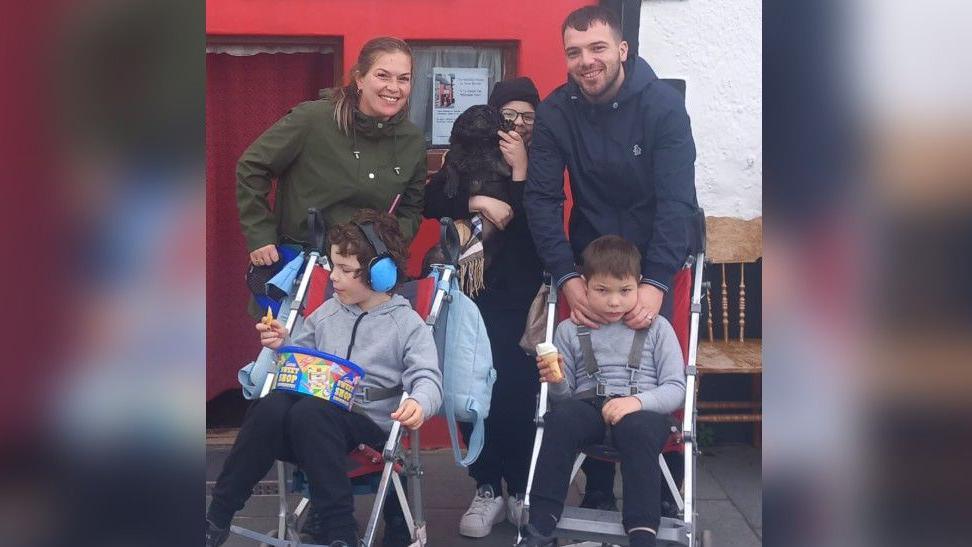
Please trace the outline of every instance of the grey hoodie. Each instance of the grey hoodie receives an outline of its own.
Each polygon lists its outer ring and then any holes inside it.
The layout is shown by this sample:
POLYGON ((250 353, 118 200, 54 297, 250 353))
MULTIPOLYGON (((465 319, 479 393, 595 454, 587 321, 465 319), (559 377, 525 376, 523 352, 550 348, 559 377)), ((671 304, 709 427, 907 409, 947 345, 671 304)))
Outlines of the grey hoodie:
MULTIPOLYGON (((437 413, 442 400, 442 377, 438 365, 438 355, 430 328, 424 323, 405 297, 396 294, 388 301, 365 312, 357 305, 346 306, 336 298, 330 298, 294 329, 294 334, 284 344, 312 348, 350 360, 362 368, 366 375, 358 387, 394 388, 401 385, 421 407, 426 419, 437 413)), ((387 432, 393 424, 390 414, 398 407, 399 397, 371 402, 355 402, 355 407, 387 432)))
MULTIPOLYGON (((641 390, 635 396, 641 401, 643 410, 667 414, 682 406, 685 394, 685 379, 683 355, 674 331, 669 322, 662 317, 657 317, 648 328, 648 334, 642 353, 641 367, 636 374, 636 384, 641 390)), ((612 386, 629 386, 629 375, 626 366, 635 331, 619 321, 591 330, 591 342, 602 379, 612 386)), ((553 399, 564 399, 575 393, 596 387, 596 382, 587 373, 577 332, 577 326, 569 318, 558 325, 553 343, 563 355, 565 368, 565 381, 559 384, 551 384, 549 388, 553 399)))

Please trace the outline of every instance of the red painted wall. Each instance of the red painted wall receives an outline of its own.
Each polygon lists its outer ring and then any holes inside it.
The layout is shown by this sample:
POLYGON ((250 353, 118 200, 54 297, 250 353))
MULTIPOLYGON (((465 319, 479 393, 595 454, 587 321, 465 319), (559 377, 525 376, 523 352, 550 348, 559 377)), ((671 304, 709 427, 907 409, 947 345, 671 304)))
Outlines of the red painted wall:
MULTIPOLYGON (((542 98, 566 80, 566 72, 560 28, 565 16, 576 8, 595 3, 589 0, 342 0, 207 0, 207 35, 278 36, 308 36, 337 37, 343 39, 343 79, 354 62, 361 47, 367 40, 380 35, 392 35, 407 40, 480 41, 518 41, 517 73, 533 78, 542 98)), ((437 240, 436 224, 426 220, 413 245, 409 273, 415 275, 424 252, 437 240)), ((449 443, 440 423, 424 429, 423 446, 441 446, 449 443)), ((569 200, 564 210, 569 211, 569 200)))
POLYGON ((352 66, 361 47, 368 39, 381 35, 392 35, 408 40, 514 40, 519 42, 518 73, 532 77, 543 97, 566 79, 566 73, 560 27, 565 16, 578 7, 596 3, 589 0, 455 0, 207 0, 207 35, 287 35, 344 37, 343 65, 346 71, 352 66))
MULTIPOLYGON (((597 3, 588 0, 318 0, 207 0, 207 35, 289 36, 312 36, 339 37, 343 39, 343 79, 354 62, 361 47, 367 40, 380 35, 392 35, 408 40, 433 40, 456 41, 479 40, 510 40, 519 42, 517 65, 518 74, 532 77, 542 98, 566 80, 566 72, 560 27, 567 14, 579 7, 597 3)), ((412 247, 409 273, 417 276, 422 255, 438 238, 434 222, 425 221, 412 247)), ((564 212, 570 212, 570 193, 564 212)))

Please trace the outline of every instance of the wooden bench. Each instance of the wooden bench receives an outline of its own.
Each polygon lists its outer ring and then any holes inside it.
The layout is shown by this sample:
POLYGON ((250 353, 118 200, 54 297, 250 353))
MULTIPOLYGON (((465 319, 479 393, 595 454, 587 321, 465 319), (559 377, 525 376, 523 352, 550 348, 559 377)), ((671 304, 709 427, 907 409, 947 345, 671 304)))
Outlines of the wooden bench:
POLYGON ((750 375, 752 384, 752 398, 747 401, 699 400, 697 422, 702 423, 754 423, 753 439, 756 446, 761 446, 761 386, 762 374, 761 339, 745 339, 746 307, 745 265, 758 261, 762 254, 762 219, 744 220, 722 217, 706 217, 706 259, 720 267, 709 270, 717 272, 718 280, 708 279, 705 285, 707 339, 700 341, 697 362, 700 387, 706 376, 731 374, 750 375), (721 306, 721 329, 716 329, 716 322, 712 312, 712 287, 718 287, 721 306), (733 299, 727 279, 727 268, 739 268, 739 282, 733 299), (738 332, 730 332, 730 308, 738 309, 738 332))

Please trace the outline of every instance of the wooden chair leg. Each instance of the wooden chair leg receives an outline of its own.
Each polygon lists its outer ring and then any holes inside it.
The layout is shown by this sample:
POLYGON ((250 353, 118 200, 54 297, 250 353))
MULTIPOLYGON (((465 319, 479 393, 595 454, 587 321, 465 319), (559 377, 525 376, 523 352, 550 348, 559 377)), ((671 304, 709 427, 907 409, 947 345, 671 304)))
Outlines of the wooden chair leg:
POLYGON ((720 264, 722 277, 721 284, 722 308, 722 318, 724 341, 728 342, 730 337, 729 332, 729 303, 726 276, 725 264, 720 264))
POLYGON ((740 263, 740 270, 739 299, 739 341, 744 342, 746 307, 746 296, 744 272, 745 264, 740 263))

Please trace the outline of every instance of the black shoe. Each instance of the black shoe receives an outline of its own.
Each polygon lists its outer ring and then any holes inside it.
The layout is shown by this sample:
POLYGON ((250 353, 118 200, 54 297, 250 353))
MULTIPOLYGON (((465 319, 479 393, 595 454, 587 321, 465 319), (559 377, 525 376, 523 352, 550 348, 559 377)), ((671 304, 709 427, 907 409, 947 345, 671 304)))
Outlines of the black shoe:
POLYGON ((660 505, 660 513, 662 517, 677 518, 679 510, 677 504, 673 502, 667 500, 663 500, 660 505))
POLYGON ((218 547, 224 543, 228 538, 230 532, 228 528, 220 528, 216 526, 211 522, 207 520, 206 540, 205 547, 218 547))
POLYGON ((407 547, 413 542, 406 522, 404 516, 395 516, 386 520, 382 544, 382 547, 407 547))
POLYGON ((326 541, 317 542, 318 539, 326 537, 326 534, 323 527, 323 521, 320 516, 312 504, 307 508, 308 514, 300 530, 300 535, 310 537, 315 543, 326 544, 326 541))
POLYGON ((613 494, 596 490, 591 490, 586 492, 584 497, 580 505, 581 508, 594 509, 605 511, 618 511, 617 501, 613 494))
POLYGON ((656 547, 656 534, 646 531, 641 531, 633 534, 629 535, 629 545, 632 547, 656 547))
POLYGON ((548 536, 543 536, 532 524, 527 524, 522 531, 523 539, 515 547, 553 547, 556 545, 554 537, 548 536))

